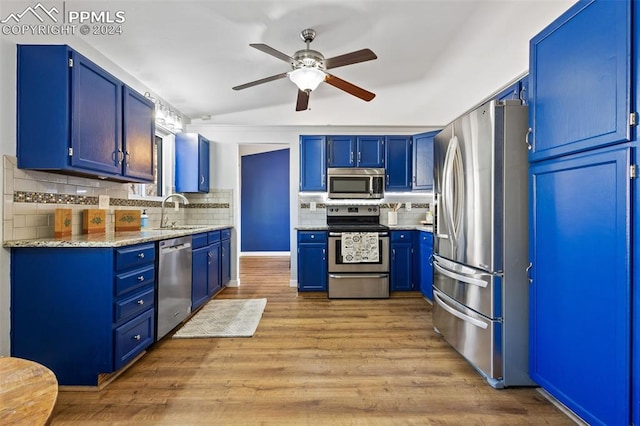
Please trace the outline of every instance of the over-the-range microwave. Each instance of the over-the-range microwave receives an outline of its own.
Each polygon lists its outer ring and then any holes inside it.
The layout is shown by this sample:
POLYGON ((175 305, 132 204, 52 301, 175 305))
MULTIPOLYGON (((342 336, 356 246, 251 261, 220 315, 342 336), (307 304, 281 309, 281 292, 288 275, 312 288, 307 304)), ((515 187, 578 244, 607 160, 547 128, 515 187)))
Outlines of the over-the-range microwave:
POLYGON ((384 168, 328 168, 327 173, 328 180, 327 182, 328 198, 333 199, 382 199, 384 195, 385 180, 384 182, 385 172, 384 168))

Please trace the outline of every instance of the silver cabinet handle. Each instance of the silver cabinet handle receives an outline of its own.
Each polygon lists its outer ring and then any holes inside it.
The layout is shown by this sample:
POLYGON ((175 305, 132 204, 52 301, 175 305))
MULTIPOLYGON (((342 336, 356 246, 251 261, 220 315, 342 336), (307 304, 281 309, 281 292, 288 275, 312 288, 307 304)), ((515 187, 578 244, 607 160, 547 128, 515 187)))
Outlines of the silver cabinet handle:
POLYGON ((201 176, 201 184, 204 184, 205 180, 204 176, 201 176))
POLYGON ((323 248, 322 252, 323 254, 323 261, 326 260, 326 249, 323 248))
POLYGON ((145 257, 144 252, 143 254, 142 252, 137 255, 137 256, 142 259, 145 257))
POLYGON ((434 299, 438 304, 441 307, 446 311, 460 319, 471 324, 484 329, 488 328, 488 324, 464 314, 456 310, 448 305, 440 298, 438 294, 434 292, 433 295, 434 299))
POLYGON ((525 137, 525 142, 527 146, 527 149, 530 150, 532 149, 532 146, 530 142, 529 141, 529 136, 532 132, 532 128, 528 128, 525 137))
POLYGON ((361 161, 361 152, 358 152, 358 163, 362 162, 361 161))
POLYGON ((354 158, 353 154, 353 150, 350 154, 350 164, 353 164, 353 156, 354 158))
POLYGON ((137 304, 140 305, 144 305, 144 301, 145 300, 141 299, 137 301, 137 304))
POLYGON ((140 276, 139 277, 138 275, 137 280, 141 282, 144 281, 144 276, 142 275, 140 276))
POLYGON ((530 284, 534 283, 533 282, 533 279, 531 277, 530 272, 533 266, 531 262, 530 261, 526 269, 527 277, 530 284))
POLYGON ((139 334, 132 336, 132 339, 137 341, 141 340, 141 335, 139 334))

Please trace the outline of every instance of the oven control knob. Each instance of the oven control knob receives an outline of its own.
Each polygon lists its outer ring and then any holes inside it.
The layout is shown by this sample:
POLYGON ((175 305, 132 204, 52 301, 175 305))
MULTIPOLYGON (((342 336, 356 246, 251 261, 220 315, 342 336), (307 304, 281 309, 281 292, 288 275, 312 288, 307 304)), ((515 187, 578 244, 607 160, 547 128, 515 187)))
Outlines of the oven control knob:
POLYGON ((371 212, 372 212, 372 208, 368 208, 368 211, 371 212))

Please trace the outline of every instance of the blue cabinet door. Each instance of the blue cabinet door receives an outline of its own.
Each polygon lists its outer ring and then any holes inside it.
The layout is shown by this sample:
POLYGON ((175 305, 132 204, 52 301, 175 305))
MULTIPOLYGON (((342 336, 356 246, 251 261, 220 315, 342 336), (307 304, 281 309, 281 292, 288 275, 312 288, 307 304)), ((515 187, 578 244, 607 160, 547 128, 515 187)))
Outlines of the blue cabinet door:
POLYGON ((124 85, 123 90, 123 147, 124 153, 123 174, 135 180, 148 181, 154 181, 154 145, 155 141, 154 102, 124 85))
POLYGON ((220 244, 220 266, 221 276, 220 286, 226 286, 230 282, 231 278, 231 248, 229 239, 223 239, 220 244))
POLYGON ((72 51, 71 94, 72 111, 71 120, 72 133, 71 144, 72 149, 71 162, 73 167, 114 175, 122 174, 122 163, 124 159, 124 153, 122 149, 122 83, 89 60, 76 52, 72 51))
POLYGON ((208 298, 208 261, 209 247, 206 246, 192 250, 192 310, 196 309, 204 303, 208 298))
POLYGON ((411 231, 392 231, 390 241, 390 277, 391 283, 390 287, 391 291, 409 291, 414 289, 413 250, 413 237, 414 233, 411 231))
POLYGON ((433 281, 433 270, 431 258, 433 251, 433 235, 431 232, 421 231, 418 234, 418 265, 416 269, 418 270, 419 284, 420 290, 423 296, 430 300, 433 300, 433 293, 432 289, 433 281))
POLYGON ((624 146, 602 149, 532 164, 530 170, 530 257, 532 262, 530 296, 530 375, 537 383, 590 424, 630 424, 631 330, 630 229, 630 180, 628 173, 632 148, 624 146))
POLYGON ((300 243, 298 247, 298 291, 327 291, 327 273, 326 244, 300 243))
POLYGON ((209 141, 202 136, 196 133, 178 133, 175 137, 175 182, 176 192, 196 193, 209 191, 209 141))
MULTIPOLYGON (((220 242, 216 242, 208 247, 208 251, 207 255, 208 259, 208 277, 207 284, 208 282, 207 292, 209 296, 213 296, 222 286, 222 281, 223 275, 228 275, 231 268, 226 268, 224 273, 222 269, 222 251, 220 242)), ((225 283, 228 282, 228 278, 225 283)))
POLYGON ((434 181, 433 150, 433 143, 435 135, 440 131, 434 131, 413 136, 413 173, 412 186, 413 190, 432 190, 434 181))
POLYGON ((206 139, 199 135, 198 142, 198 192, 208 193, 210 185, 209 178, 209 168, 210 160, 209 156, 210 148, 210 142, 206 139))
POLYGON ((386 191, 411 191, 412 165, 412 140, 411 136, 385 136, 385 143, 386 182, 386 191))
POLYGON ((300 136, 300 191, 326 191, 326 138, 323 136, 300 136))
POLYGON ((328 167, 351 167, 355 166, 355 152, 356 150, 355 137, 351 136, 327 136, 326 140, 327 150, 327 163, 328 167))
POLYGON ((384 168, 384 136, 358 136, 356 140, 356 163, 357 167, 361 167, 384 168))
POLYGON ((326 232, 318 231, 298 231, 298 237, 297 257, 298 263, 298 291, 327 291, 327 282, 328 278, 327 273, 328 269, 327 252, 327 236, 326 232))
POLYGON ((632 1, 580 1, 530 41, 529 108, 529 120, 532 130, 529 140, 531 144, 530 160, 535 161, 630 140, 630 97, 631 7, 632 1))

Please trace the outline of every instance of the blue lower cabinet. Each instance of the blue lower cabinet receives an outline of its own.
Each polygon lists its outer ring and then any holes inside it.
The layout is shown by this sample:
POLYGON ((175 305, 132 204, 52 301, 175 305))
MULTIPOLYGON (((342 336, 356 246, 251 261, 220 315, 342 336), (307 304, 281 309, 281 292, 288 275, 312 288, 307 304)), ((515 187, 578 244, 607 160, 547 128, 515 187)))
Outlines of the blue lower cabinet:
POLYGON ((530 376, 543 388, 589 424, 608 425, 631 425, 631 408, 639 402, 631 403, 631 338, 632 334, 631 247, 631 189, 634 184, 628 174, 633 152, 631 147, 621 146, 617 148, 601 149, 530 165, 530 258, 532 263, 530 297, 530 376))
POLYGON ((230 229, 223 229, 223 230, 197 234, 192 237, 193 246, 192 255, 192 310, 199 308, 220 290, 230 279, 230 229))
POLYGON ((154 341, 155 291, 155 243, 146 243, 119 248, 12 248, 11 256, 11 356, 33 360, 44 365, 53 371, 60 385, 98 386, 99 374, 111 373, 130 362, 154 341))
POLYGON ((298 260, 298 291, 327 291, 328 270, 327 253, 327 233, 323 231, 298 231, 298 248, 297 252, 298 260))
POLYGON ((221 229, 220 256, 220 260, 221 278, 220 285, 223 287, 229 283, 231 279, 231 240, 230 242, 231 234, 231 229, 221 229))
POLYGON ((413 231, 391 231, 390 254, 390 269, 391 291, 409 291, 414 290, 413 251, 413 231))
POLYGON ((433 300, 433 293, 432 289, 433 279, 433 268, 431 258, 433 251, 433 235, 431 232, 423 231, 416 232, 417 242, 416 241, 417 249, 416 264, 414 270, 417 274, 418 278, 419 288, 423 296, 430 300, 433 300))
POLYGON ((208 285, 208 272, 209 250, 209 246, 205 246, 192 250, 192 311, 196 309, 206 302, 209 298, 208 285))

